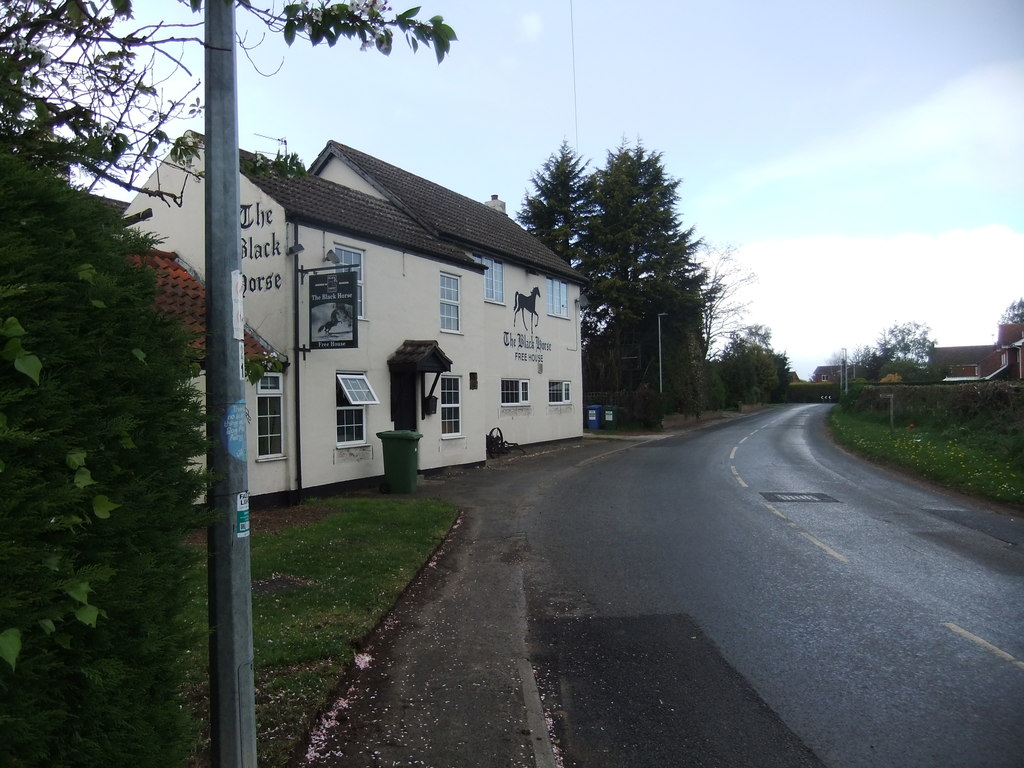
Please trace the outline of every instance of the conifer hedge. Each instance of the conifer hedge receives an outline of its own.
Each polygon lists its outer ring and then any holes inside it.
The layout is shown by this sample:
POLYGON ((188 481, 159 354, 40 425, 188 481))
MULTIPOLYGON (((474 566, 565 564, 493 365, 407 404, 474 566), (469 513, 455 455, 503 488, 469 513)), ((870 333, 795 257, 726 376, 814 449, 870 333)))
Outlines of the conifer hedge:
POLYGON ((187 337, 176 323, 153 312, 154 276, 130 258, 150 244, 125 228, 115 210, 58 178, 47 178, 9 155, 0 156, 0 518, 0 766, 179 766, 185 763, 196 731, 178 700, 181 658, 199 630, 182 619, 196 556, 182 544, 185 533, 207 524, 205 509, 195 505, 205 478, 190 460, 205 451, 200 404, 191 383, 193 371, 187 337))

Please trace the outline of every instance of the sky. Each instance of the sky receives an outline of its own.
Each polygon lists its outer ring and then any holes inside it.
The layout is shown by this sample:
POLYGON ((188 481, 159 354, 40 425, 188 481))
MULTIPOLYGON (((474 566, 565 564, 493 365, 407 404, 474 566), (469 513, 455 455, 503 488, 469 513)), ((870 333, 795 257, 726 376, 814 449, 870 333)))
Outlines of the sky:
MULTIPOLYGON (((928 325, 939 346, 993 343, 1000 314, 1024 293, 1024 3, 1019 0, 862 0, 840 4, 812 0, 648 0, 640 4, 606 0, 519 0, 513 4, 472 0, 424 0, 420 17, 442 14, 460 38, 440 66, 429 49, 414 53, 399 39, 390 58, 343 40, 334 48, 290 47, 250 26, 243 11, 237 25, 256 46, 238 58, 240 146, 272 154, 284 145, 309 164, 330 140, 337 140, 480 201, 496 193, 517 215, 533 175, 565 140, 595 169, 623 142, 660 153, 668 175, 680 180, 679 220, 715 249, 732 251, 739 268, 756 276, 740 297, 748 304, 744 323, 769 326, 775 351, 785 352, 801 379, 841 351, 872 345, 886 327, 911 321, 928 325)), ((137 15, 160 12, 174 19, 173 0, 136 0, 137 15)), ((389 0, 397 12, 413 4, 389 0)), ((203 129, 202 119, 179 128, 203 129)))

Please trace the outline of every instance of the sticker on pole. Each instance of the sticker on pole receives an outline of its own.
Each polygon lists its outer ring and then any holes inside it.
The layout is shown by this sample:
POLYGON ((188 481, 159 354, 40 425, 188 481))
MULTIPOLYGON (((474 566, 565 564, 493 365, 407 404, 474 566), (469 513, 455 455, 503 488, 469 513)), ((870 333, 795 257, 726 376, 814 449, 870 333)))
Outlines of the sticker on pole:
POLYGON ((224 445, 231 456, 238 461, 246 461, 247 456, 246 441, 246 409, 244 399, 228 405, 222 425, 224 445))
POLYGON ((249 536, 250 530, 249 495, 246 490, 237 494, 236 505, 236 536, 239 538, 244 538, 249 536))
POLYGON ((244 340, 244 318, 243 303, 244 279, 240 270, 233 270, 231 276, 232 320, 232 324, 233 338, 237 340, 244 340))

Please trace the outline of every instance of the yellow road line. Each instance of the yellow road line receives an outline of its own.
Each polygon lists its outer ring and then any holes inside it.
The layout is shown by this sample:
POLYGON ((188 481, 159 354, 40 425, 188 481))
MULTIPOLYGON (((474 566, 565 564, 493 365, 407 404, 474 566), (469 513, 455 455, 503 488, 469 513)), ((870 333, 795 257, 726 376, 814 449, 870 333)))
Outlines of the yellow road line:
POLYGON ((730 461, 734 460, 736 455, 737 449, 738 448, 734 446, 732 449, 729 457, 730 461))
POLYGON ((941 624, 956 634, 972 642, 1002 659, 1009 662, 1018 668, 1024 670, 1024 662, 1017 659, 1005 651, 952 622, 944 622, 941 624))
POLYGON ((743 481, 738 472, 735 466, 729 466, 738 483, 744 488, 750 487, 743 481))
POLYGON ((788 518, 775 507, 771 504, 766 502, 764 504, 772 513, 781 518, 788 521, 788 518))

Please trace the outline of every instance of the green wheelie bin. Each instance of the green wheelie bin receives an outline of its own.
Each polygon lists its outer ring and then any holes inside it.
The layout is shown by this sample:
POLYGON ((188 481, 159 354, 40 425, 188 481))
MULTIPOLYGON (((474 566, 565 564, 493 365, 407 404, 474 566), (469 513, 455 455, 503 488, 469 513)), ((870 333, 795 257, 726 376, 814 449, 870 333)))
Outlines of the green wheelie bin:
POLYGON ((418 456, 418 441, 422 438, 422 434, 411 430, 394 430, 375 433, 383 445, 384 475, 385 479, 380 488, 383 493, 411 493, 415 491, 417 484, 418 456))

